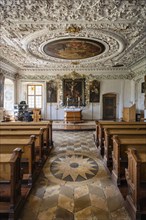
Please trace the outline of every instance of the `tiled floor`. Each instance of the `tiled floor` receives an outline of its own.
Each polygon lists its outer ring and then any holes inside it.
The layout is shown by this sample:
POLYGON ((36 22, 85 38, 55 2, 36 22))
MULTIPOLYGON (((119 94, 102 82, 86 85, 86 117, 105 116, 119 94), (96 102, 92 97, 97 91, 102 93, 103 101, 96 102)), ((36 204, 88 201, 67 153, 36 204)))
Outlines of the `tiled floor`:
POLYGON ((49 158, 46 163, 42 172, 21 214, 20 219, 23 220, 130 220, 129 216, 124 207, 124 201, 117 187, 112 182, 110 177, 103 164, 93 140, 93 131, 77 131, 79 132, 71 131, 53 131, 54 148, 49 158))
POLYGON ((63 121, 53 121, 53 125, 52 126, 53 130, 62 130, 66 131, 65 130, 75 131, 79 130, 77 131, 84 130, 94 130, 96 129, 96 125, 95 121, 84 121, 84 120, 80 123, 69 123, 71 122, 66 123, 63 121))

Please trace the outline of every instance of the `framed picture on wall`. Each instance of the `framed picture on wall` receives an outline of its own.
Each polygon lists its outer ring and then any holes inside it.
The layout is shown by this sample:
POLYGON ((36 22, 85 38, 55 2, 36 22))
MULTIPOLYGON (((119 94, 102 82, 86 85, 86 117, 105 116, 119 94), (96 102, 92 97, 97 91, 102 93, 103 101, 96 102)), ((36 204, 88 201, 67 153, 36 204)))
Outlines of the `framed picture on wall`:
POLYGON ((46 89, 47 103, 56 103, 57 101, 57 83, 51 80, 52 81, 47 82, 46 85, 46 89))
POLYGON ((100 100, 100 82, 96 80, 93 80, 91 84, 90 85, 89 92, 90 90, 90 100, 89 98, 90 102, 99 102, 100 100))
POLYGON ((84 106, 85 104, 85 80, 84 78, 82 79, 64 79, 63 82, 63 105, 66 106, 84 106))

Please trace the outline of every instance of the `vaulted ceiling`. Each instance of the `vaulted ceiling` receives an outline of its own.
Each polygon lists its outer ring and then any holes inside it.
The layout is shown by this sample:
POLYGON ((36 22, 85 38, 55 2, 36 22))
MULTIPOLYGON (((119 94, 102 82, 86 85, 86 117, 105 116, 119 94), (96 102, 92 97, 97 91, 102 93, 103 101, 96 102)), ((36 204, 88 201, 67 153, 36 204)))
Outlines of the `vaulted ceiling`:
POLYGON ((134 66, 144 62, 146 58, 146 7, 145 0, 72 0, 1 0, 2 5, 1 10, 1 59, 2 63, 7 63, 14 67, 19 71, 36 69, 45 70, 53 69, 57 70, 75 68, 82 70, 91 70, 120 68, 125 70, 130 69, 134 66))

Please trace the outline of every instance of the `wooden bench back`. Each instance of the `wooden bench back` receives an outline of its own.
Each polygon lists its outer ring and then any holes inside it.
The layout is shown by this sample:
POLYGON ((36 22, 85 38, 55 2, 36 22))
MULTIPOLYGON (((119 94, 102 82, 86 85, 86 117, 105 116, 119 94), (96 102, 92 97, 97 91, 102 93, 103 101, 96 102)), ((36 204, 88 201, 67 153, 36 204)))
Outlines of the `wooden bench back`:
MULTIPOLYGON (((0 181, 6 181, 11 182, 12 176, 12 174, 14 178, 16 178, 15 175, 19 173, 21 171, 20 164, 21 159, 22 151, 20 148, 16 148, 12 153, 4 154, 6 153, 1 153, 0 156, 0 181)), ((20 176, 16 177, 19 178, 20 178, 20 176)))
POLYGON ((1 189, 2 190, 0 194, 1 199, 0 200, 0 213, 6 213, 10 214, 10 210, 16 217, 18 209, 18 204, 22 201, 21 186, 22 174, 21 165, 21 161, 22 151, 20 148, 16 148, 10 155, 0 154, 0 187, 6 184, 6 187, 3 188, 3 187, 1 189), (7 200, 7 205, 5 206, 6 203, 4 203, 5 199, 7 200), (6 194, 5 192, 6 189, 6 194), (5 197, 6 195, 6 199, 5 197))
POLYGON ((11 171, 10 163, 10 159, 11 161, 12 154, 0 154, 0 181, 10 181, 11 174, 10 169, 11 171))
POLYGON ((120 124, 121 125, 122 124, 127 125, 125 124, 130 125, 130 124, 133 125, 142 124, 146 124, 146 122, 140 121, 141 122, 134 121, 136 122, 132 122, 118 121, 107 121, 103 120, 105 121, 99 120, 97 122, 96 120, 96 125, 100 124, 104 125, 108 125, 112 124, 110 125, 115 124, 120 124))
POLYGON ((104 133, 106 133, 110 135, 121 135, 121 134, 136 135, 137 134, 146 135, 146 129, 134 129, 136 128, 132 129, 133 128, 128 129, 124 128, 126 129, 121 129, 109 128, 105 128, 104 131, 104 133))
POLYGON ((127 136, 129 137, 125 136, 126 137, 122 136, 114 135, 112 139, 113 139, 113 157, 116 153, 117 156, 119 154, 120 155, 120 159, 124 159, 127 160, 127 156, 126 152, 129 147, 135 146, 136 149, 140 149, 139 148, 146 150, 146 141, 145 136, 141 137, 142 136, 136 136, 136 138, 133 138, 133 136, 127 136))
POLYGON ((23 131, 28 130, 26 131, 31 130, 38 130, 42 128, 44 131, 44 140, 46 144, 47 148, 49 145, 50 144, 51 145, 53 141, 52 138, 52 124, 48 124, 42 123, 38 124, 32 123, 34 124, 30 123, 31 124, 27 123, 21 125, 18 123, 14 124, 16 123, 12 123, 9 125, 7 124, 6 126, 3 122, 3 126, 0 126, 0 132, 4 130, 10 130, 8 131, 17 130, 25 130, 23 131))
POLYGON ((125 174, 127 182, 129 189, 129 193, 126 198, 129 205, 130 209, 134 209, 134 213, 136 217, 136 212, 137 210, 140 212, 144 210, 146 198, 146 150, 144 150, 140 148, 139 149, 135 149, 135 146, 133 145, 134 148, 128 148, 127 152, 128 158, 128 168, 125 169, 125 174), (131 202, 132 200, 132 204, 131 202))
POLYGON ((30 175, 31 173, 32 175, 35 162, 35 137, 33 134, 30 138, 26 139, 6 139, 2 137, 0 143, 0 153, 3 153, 8 154, 12 152, 15 148, 21 148, 23 152, 22 157, 23 159, 27 159, 29 165, 28 167, 28 171, 30 175))
POLYGON ((0 138, 2 138, 2 137, 6 139, 26 139, 30 138, 31 135, 35 135, 36 139, 35 142, 35 146, 41 148, 43 148, 44 140, 44 130, 45 129, 41 128, 37 130, 25 130, 17 129, 19 130, 15 129, 10 131, 8 130, 1 130, 0 133, 0 138))
POLYGON ((127 153, 126 154, 127 149, 133 147, 133 146, 137 149, 143 149, 145 152, 146 148, 146 141, 145 137, 134 139, 131 137, 132 138, 127 138, 119 137, 116 135, 114 135, 113 138, 113 152, 112 156, 113 160, 113 165, 112 176, 114 177, 114 181, 116 181, 119 185, 121 178, 121 177, 125 178, 125 169, 127 166, 128 162, 127 153))
POLYGON ((127 152, 126 152, 128 156, 128 165, 129 177, 132 183, 135 183, 135 181, 138 177, 140 182, 146 182, 146 150, 142 149, 141 148, 137 149, 134 147, 132 148, 128 148, 127 152))
POLYGON ((38 125, 42 125, 40 124, 44 125, 48 124, 52 125, 52 121, 47 120, 49 121, 45 121, 33 122, 34 121, 30 122, 21 122, 23 121, 19 122, 21 121, 7 122, 0 122, 0 126, 14 126, 18 125, 19 126, 23 126, 28 125, 26 126, 30 126, 34 125, 32 126, 38 125))
POLYGON ((145 122, 141 123, 142 122, 131 124, 133 123, 127 122, 123 123, 119 122, 120 123, 116 122, 114 123, 105 124, 103 123, 104 124, 98 123, 96 125, 96 141, 99 145, 101 149, 102 148, 104 136, 104 129, 114 129, 118 130, 121 129, 119 130, 131 129, 129 130, 134 129, 139 129, 137 130, 141 129, 144 130, 142 129, 146 130, 146 124, 145 122))

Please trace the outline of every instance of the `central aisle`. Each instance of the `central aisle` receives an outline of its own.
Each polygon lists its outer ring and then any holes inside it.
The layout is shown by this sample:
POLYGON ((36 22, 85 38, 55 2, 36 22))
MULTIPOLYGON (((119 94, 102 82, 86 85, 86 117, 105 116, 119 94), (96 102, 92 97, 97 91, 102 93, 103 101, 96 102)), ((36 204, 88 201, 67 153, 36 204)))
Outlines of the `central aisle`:
POLYGON ((93 131, 79 131, 75 132, 53 131, 54 148, 44 167, 44 168, 24 208, 20 218, 22 220, 118 220, 131 220, 124 207, 124 201, 117 187, 112 182, 110 177, 103 164, 97 149, 95 146, 93 139, 93 131))

